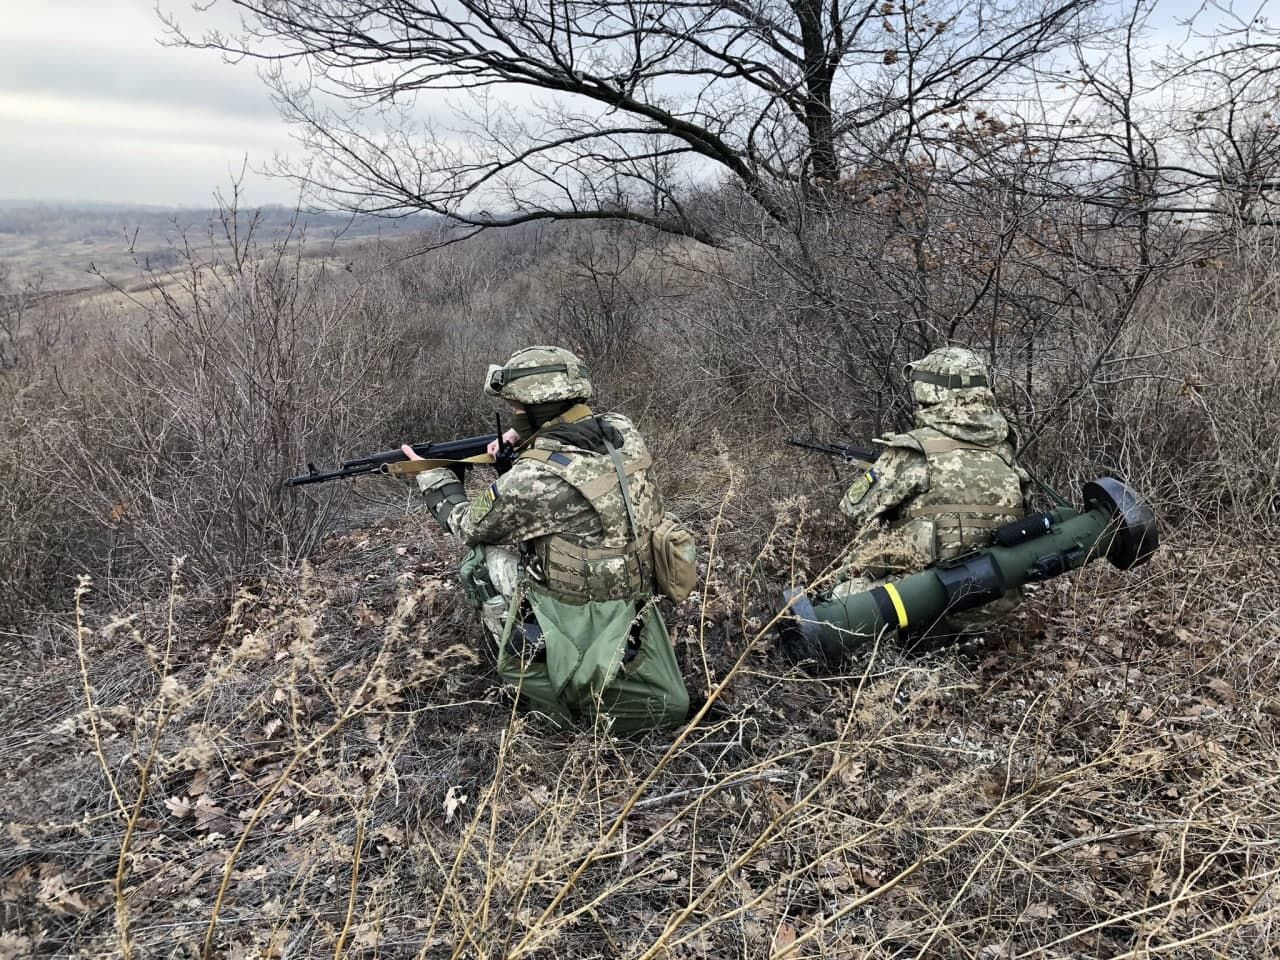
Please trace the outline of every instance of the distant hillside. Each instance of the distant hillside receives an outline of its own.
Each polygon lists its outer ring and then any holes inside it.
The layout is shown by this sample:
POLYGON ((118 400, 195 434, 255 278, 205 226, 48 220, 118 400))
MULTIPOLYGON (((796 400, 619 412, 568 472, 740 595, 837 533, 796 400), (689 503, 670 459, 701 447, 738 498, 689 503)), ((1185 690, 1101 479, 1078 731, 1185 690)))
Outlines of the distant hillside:
MULTIPOLYGON (((210 230, 219 235, 222 231, 218 210, 96 204, 72 205, 0 201, 0 262, 9 262, 16 281, 38 283, 44 291, 82 289, 96 284, 93 267, 115 280, 126 280, 146 265, 161 270, 176 263, 184 241, 195 247, 207 246, 210 230)), ((382 236, 402 238, 428 227, 433 221, 425 217, 397 220, 324 212, 302 213, 280 206, 259 207, 258 239, 269 242, 301 228, 310 242, 323 245, 382 236)), ((241 213, 241 230, 248 218, 241 213)))

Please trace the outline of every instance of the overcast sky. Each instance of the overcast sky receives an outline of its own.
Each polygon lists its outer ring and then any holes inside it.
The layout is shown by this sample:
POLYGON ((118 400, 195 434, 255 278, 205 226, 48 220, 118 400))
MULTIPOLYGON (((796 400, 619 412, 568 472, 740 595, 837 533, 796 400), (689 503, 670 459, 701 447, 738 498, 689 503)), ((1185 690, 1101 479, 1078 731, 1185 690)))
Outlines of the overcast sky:
MULTIPOLYGON (((295 149, 251 64, 225 65, 214 52, 161 47, 162 26, 150 0, 0 0, 0 200, 80 201, 201 206, 209 204, 216 189, 225 191, 248 158, 244 197, 249 204, 292 203, 297 198, 291 184, 254 174, 277 153, 295 149)), ((1163 0, 1157 8, 1164 27, 1159 40, 1176 43, 1175 17, 1194 11, 1200 0, 1163 0)), ((189 0, 161 0, 162 6, 194 24, 208 22, 190 14, 189 0)), ((1243 0, 1251 8, 1261 0, 1243 0)), ((1135 0, 1120 0, 1125 8, 1135 0)))
MULTIPOLYGON (((277 116, 266 89, 250 65, 227 66, 212 52, 166 48, 158 43, 163 28, 154 11, 154 0, 0 0, 0 199, 111 202, 169 205, 208 205, 216 188, 225 192, 247 158, 251 168, 263 166, 275 152, 292 148, 287 127, 277 116)), ((291 203, 296 195, 290 184, 247 173, 245 195, 250 204, 291 203)), ((165 0, 166 9, 188 10, 181 0, 165 0)))

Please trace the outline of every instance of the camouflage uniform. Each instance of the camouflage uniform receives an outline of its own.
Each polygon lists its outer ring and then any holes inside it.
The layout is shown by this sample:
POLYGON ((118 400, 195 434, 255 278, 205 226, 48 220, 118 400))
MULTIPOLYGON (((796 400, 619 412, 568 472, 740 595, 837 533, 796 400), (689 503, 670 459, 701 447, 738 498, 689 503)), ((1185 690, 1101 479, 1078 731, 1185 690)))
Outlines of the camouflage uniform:
MULTIPOLYGON (((642 437, 627 418, 618 414, 594 415, 585 403, 577 403, 521 443, 514 465, 472 501, 449 470, 432 470, 418 480, 440 525, 473 549, 463 565, 463 579, 487 629, 498 645, 498 672, 529 705, 563 725, 578 718, 606 715, 614 732, 623 733, 681 722, 688 711, 688 698, 661 615, 653 603, 651 532, 663 516, 661 497, 649 474, 651 459, 642 437), (618 471, 627 478, 625 498, 618 471)), ((500 372, 536 371, 488 391, 523 404, 588 399, 592 390, 579 361, 566 351, 538 346, 516 353, 500 372)))
MULTIPOLYGON (((842 512, 857 528, 855 543, 845 564, 846 578, 831 590, 836 597, 868 589, 887 578, 912 572, 991 543, 992 530, 1026 515, 1028 475, 1015 463, 1008 424, 998 409, 981 360, 969 350, 944 347, 911 366, 917 429, 881 438, 886 450, 850 487, 839 504, 842 512)), ((948 619, 949 628, 961 632, 980 630, 1006 614, 1021 599, 1015 595, 948 619)))

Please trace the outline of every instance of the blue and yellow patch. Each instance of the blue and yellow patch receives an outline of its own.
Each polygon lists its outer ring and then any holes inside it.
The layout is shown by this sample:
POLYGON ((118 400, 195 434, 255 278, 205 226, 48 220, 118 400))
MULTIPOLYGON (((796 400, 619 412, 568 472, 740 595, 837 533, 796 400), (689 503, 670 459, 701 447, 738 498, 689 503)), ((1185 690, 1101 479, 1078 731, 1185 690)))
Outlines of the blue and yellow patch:
POLYGON ((878 473, 873 467, 853 481, 846 495, 846 500, 850 503, 858 503, 868 494, 879 478, 878 473))
POLYGON ((498 498, 498 486, 496 481, 479 494, 471 504, 470 517, 473 522, 477 522, 490 512, 498 498))

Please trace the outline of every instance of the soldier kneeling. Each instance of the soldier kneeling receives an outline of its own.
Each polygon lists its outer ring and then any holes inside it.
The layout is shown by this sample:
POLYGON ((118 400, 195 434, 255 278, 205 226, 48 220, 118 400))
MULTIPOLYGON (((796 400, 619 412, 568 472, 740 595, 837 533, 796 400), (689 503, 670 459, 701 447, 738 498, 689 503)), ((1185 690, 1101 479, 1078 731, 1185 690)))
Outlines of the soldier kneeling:
POLYGON ((652 533, 663 517, 662 499, 650 475, 651 458, 641 435, 624 415, 595 413, 587 406, 593 391, 584 364, 571 351, 538 345, 515 352, 505 365, 490 367, 484 391, 512 405, 513 428, 504 439, 516 445, 513 465, 472 502, 454 472, 439 468, 417 475, 428 506, 442 527, 472 548, 461 568, 462 580, 498 650, 498 672, 525 704, 563 726, 575 721, 603 719, 615 734, 673 725, 684 720, 690 703, 667 631, 654 601, 652 533))
MULTIPOLYGON (((994 530, 1027 515, 1030 477, 1014 460, 1010 427, 997 406, 984 363, 969 349, 951 347, 935 350, 907 368, 915 403, 915 430, 882 438, 884 453, 849 487, 840 504, 841 511, 857 528, 854 544, 831 596, 839 598, 871 589, 888 579, 920 570, 990 544, 994 530)), ((1021 599, 1016 590, 1009 596, 978 608, 947 616, 944 623, 931 625, 929 634, 963 638, 974 635, 1009 613, 1021 599)))

